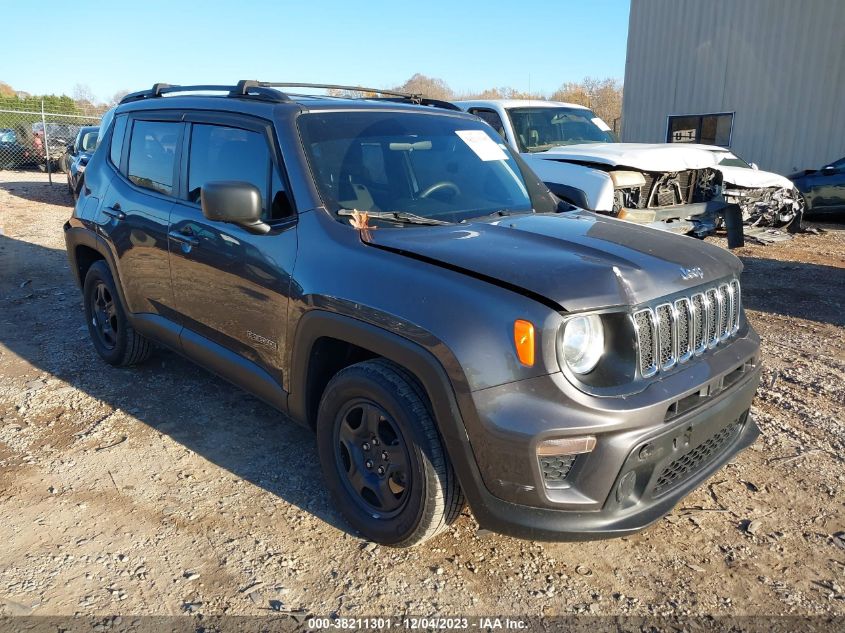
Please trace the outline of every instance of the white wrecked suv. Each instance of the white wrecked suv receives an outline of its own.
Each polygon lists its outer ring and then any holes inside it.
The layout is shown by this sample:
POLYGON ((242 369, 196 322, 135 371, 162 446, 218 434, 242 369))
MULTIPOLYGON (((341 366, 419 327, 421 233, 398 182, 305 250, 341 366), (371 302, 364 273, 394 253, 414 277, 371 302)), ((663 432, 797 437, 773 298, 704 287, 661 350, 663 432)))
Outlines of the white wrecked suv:
POLYGON ((711 148, 681 144, 651 144, 619 143, 606 123, 588 108, 575 104, 533 100, 479 100, 455 102, 457 106, 485 120, 514 148, 518 150, 532 169, 558 197, 579 207, 655 228, 702 237, 712 234, 721 225, 726 224, 730 246, 739 245, 743 233, 737 207, 728 203, 722 195, 722 174, 711 148))
POLYGON ((800 232, 805 203, 803 198, 792 181, 782 175, 758 169, 755 164, 747 162, 726 148, 704 145, 700 146, 712 152, 717 162, 717 167, 723 176, 723 194, 727 202, 737 204, 741 210, 743 223, 748 226, 771 227, 784 227, 791 233, 800 232))

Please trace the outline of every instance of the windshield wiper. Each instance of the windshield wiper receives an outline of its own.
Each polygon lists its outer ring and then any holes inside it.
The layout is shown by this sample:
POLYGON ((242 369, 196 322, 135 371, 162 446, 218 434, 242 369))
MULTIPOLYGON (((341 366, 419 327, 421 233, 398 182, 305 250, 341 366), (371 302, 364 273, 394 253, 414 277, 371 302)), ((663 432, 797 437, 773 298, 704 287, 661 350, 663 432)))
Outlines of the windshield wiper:
POLYGON ((499 209, 491 212, 463 219, 459 223, 465 223, 496 216, 501 217, 526 214, 534 214, 536 210, 532 209, 523 211, 517 211, 509 209, 499 209))
MULTIPOLYGON (((410 224, 433 225, 447 225, 452 224, 451 222, 440 220, 402 211, 367 211, 368 217, 372 219, 381 219, 410 224)), ((347 209, 339 209, 336 214, 343 216, 352 216, 355 211, 347 209)))

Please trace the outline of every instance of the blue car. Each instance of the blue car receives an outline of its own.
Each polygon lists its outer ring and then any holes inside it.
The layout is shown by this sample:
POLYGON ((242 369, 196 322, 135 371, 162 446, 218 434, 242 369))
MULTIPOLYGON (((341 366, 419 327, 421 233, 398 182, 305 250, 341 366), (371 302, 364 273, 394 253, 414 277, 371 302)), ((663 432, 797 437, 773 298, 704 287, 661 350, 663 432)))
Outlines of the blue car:
POLYGON ((65 158, 65 164, 69 191, 76 200, 83 182, 84 172, 88 162, 96 148, 99 130, 99 126, 85 126, 80 129, 73 144, 69 145, 65 158))
POLYGON ((790 175, 789 178, 800 192, 804 199, 806 208, 805 215, 839 212, 845 211, 845 156, 817 170, 806 170, 790 175))

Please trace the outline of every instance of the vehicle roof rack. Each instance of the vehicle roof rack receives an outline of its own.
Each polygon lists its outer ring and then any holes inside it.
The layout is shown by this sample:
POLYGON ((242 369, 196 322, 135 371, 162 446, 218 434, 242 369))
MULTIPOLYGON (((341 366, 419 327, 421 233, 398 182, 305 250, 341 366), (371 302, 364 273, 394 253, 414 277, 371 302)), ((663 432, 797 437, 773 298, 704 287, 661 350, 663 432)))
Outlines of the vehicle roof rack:
POLYGON ((306 83, 242 81, 238 85, 244 84, 270 88, 311 88, 340 90, 363 93, 372 93, 383 97, 359 97, 365 99, 380 99, 399 102, 407 101, 416 104, 460 111, 459 107, 447 101, 427 98, 419 93, 412 93, 369 87, 332 84, 306 83))
MULTIPOLYGON (((235 86, 210 84, 194 85, 173 85, 165 83, 155 83, 151 89, 127 94, 120 102, 120 104, 161 97, 166 94, 192 92, 224 92, 228 97, 242 98, 246 97, 281 103, 292 101, 290 94, 295 94, 279 90, 279 88, 312 88, 367 93, 381 96, 360 98, 367 99, 376 99, 399 102, 410 102, 415 104, 454 110, 461 110, 457 106, 447 101, 426 98, 419 94, 359 86, 328 84, 281 82, 263 82, 255 80, 240 80, 235 86)), ((296 94, 295 96, 313 96, 296 94)), ((324 95, 312 95, 319 98, 324 95)))
POLYGON ((212 84, 190 85, 173 85, 165 83, 155 83, 151 89, 127 94, 120 102, 120 104, 148 99, 162 97, 166 94, 192 92, 224 92, 226 96, 258 98, 264 100, 282 103, 292 101, 284 92, 257 85, 256 81, 240 81, 236 86, 212 84))

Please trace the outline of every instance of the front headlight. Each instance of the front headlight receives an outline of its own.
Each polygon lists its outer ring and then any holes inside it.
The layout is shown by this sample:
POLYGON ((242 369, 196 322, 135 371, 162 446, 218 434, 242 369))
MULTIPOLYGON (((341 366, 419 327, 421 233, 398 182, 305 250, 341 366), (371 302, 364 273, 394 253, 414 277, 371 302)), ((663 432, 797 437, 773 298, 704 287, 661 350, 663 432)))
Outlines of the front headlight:
POLYGON ((586 374, 594 369, 604 352, 605 343, 604 334, 601 318, 596 315, 574 317, 565 323, 561 342, 563 358, 570 370, 577 374, 586 374))

